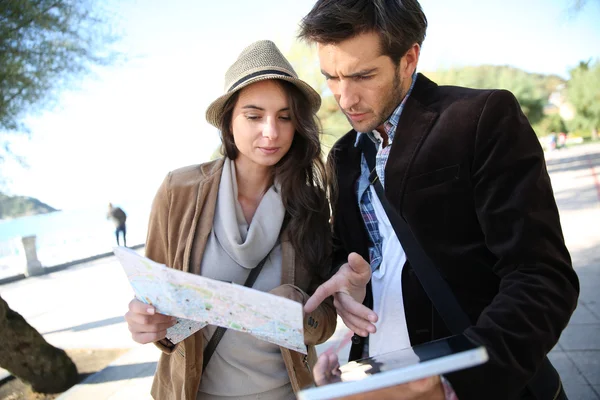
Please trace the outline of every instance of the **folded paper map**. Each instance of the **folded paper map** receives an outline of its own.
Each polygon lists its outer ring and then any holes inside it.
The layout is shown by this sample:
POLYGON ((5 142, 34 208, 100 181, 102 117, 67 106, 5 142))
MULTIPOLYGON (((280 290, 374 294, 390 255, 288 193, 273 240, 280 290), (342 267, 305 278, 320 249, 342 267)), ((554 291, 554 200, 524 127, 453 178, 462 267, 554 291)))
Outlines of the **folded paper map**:
POLYGON ((167 336, 173 343, 177 343, 209 324, 248 333, 262 340, 306 354, 303 333, 303 313, 301 303, 233 283, 227 283, 172 269, 146 258, 127 248, 115 247, 114 252, 121 263, 138 299, 154 306, 159 313, 177 317, 179 322, 167 331, 167 336))

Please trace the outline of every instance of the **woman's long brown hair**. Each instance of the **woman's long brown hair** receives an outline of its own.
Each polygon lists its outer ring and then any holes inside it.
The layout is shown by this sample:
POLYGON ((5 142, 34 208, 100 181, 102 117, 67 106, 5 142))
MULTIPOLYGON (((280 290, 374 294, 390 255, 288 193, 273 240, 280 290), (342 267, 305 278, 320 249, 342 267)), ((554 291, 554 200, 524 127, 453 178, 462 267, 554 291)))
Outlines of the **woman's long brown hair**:
MULTIPOLYGON (((319 139, 320 127, 317 117, 311 110, 308 98, 294 85, 284 80, 276 80, 284 89, 288 97, 295 132, 292 144, 288 152, 274 167, 274 178, 281 186, 281 194, 286 213, 284 223, 297 258, 312 271, 323 277, 327 276, 330 267, 331 235, 329 223, 329 207, 327 199, 327 178, 326 169, 322 159, 322 152, 319 139)), ((225 156, 233 160, 237 158, 239 152, 235 144, 231 128, 232 114, 240 92, 238 91, 225 103, 220 123, 222 138, 222 151, 225 156)))

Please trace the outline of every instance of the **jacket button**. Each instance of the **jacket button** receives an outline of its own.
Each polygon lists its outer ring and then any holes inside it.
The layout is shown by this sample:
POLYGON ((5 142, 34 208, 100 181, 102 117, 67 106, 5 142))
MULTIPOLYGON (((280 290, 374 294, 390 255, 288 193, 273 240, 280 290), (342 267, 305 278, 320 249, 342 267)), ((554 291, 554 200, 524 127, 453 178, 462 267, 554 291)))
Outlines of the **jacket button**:
POLYGON ((351 340, 354 345, 356 345, 360 344, 361 340, 361 337, 356 334, 353 335, 351 340))

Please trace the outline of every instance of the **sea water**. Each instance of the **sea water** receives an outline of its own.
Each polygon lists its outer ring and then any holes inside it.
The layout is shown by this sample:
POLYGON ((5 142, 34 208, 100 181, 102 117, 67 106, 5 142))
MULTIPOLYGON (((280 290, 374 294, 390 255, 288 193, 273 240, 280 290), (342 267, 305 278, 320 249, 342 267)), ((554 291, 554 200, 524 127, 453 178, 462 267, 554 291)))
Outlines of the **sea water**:
MULTIPOLYGON (((115 224, 106 218, 107 208, 103 206, 73 210, 67 210, 0 221, 0 279, 21 274, 26 264, 24 252, 21 242, 21 237, 35 235, 36 241, 37 256, 43 267, 51 267, 105 253, 112 251, 112 247, 116 245, 115 230, 115 224)), ((130 246, 144 243, 146 235, 149 211, 149 205, 129 205, 125 210, 128 215, 127 222, 127 244, 130 246)))

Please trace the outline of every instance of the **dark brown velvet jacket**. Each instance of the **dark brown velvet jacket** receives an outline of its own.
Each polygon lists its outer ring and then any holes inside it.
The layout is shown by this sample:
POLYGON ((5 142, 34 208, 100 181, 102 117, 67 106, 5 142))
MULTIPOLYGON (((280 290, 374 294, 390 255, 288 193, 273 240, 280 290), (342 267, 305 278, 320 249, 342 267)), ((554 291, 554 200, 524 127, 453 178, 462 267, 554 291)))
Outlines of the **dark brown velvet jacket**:
MULTIPOLYGON (((469 337, 486 346, 491 359, 486 365, 448 375, 449 379, 460 399, 505 399, 518 398, 546 355, 557 342, 577 303, 579 284, 563 239, 558 212, 540 143, 515 98, 510 92, 502 90, 479 90, 437 85, 420 74, 402 113, 385 170, 385 190, 388 200, 408 223, 415 236, 447 282, 473 324, 465 333, 469 337)), ((338 195, 333 207, 334 215, 335 265, 340 265, 353 250, 368 259, 368 236, 358 208, 355 184, 360 172, 360 151, 354 147, 357 132, 351 131, 339 140, 330 153, 338 178, 338 195)), ((408 330, 412 345, 451 335, 425 294, 408 261, 403 271, 402 286, 408 330)), ((356 358, 363 344, 358 342, 351 352, 351 358, 356 358)))

